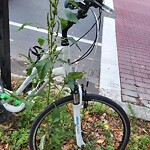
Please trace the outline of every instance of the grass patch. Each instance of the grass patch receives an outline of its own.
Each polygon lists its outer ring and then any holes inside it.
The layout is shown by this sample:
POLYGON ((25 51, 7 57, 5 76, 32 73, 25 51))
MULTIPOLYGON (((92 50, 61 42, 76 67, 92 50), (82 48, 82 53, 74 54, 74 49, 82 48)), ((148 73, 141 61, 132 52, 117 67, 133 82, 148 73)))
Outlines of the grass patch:
MULTIPOLYGON (((43 97, 44 99, 43 95, 41 99, 41 97, 37 97, 34 104, 33 108, 28 110, 28 109, 23 111, 15 116, 15 118, 12 122, 8 122, 4 124, 0 124, 0 150, 29 150, 28 141, 29 132, 31 127, 31 125, 34 120, 39 113, 45 106, 47 104, 43 104, 43 97)), ((133 115, 130 119, 131 127, 131 135, 129 143, 128 142, 127 150, 139 150, 137 149, 144 150, 149 150, 150 148, 150 122, 139 119, 134 118, 133 115)), ((109 113, 109 110, 104 107, 105 108, 99 107, 98 106, 93 108, 89 111, 95 113, 94 109, 98 112, 104 113, 107 110, 109 113)), ((114 149, 111 144, 111 138, 110 140, 110 145, 106 145, 108 146, 103 148, 103 149, 112 150, 114 149)), ((68 149, 67 148, 68 145, 64 148, 61 149, 65 150, 70 150, 68 149)), ((57 126, 57 127, 61 129, 62 125, 61 124, 57 126)), ((13 83, 17 88, 17 83, 13 81, 13 83)), ((116 117, 115 116, 114 114, 109 114, 108 112, 108 115, 112 115, 112 117, 116 117)), ((73 141, 69 141, 71 144, 76 142, 72 140, 73 141)), ((66 134, 69 134, 69 133, 66 132, 66 134)), ((84 112, 87 116, 86 112, 84 112)), ((58 133, 59 129, 57 129, 58 133)), ((72 136, 71 132, 70 136, 72 136)), ((91 149, 89 148, 87 147, 87 149, 91 149)))

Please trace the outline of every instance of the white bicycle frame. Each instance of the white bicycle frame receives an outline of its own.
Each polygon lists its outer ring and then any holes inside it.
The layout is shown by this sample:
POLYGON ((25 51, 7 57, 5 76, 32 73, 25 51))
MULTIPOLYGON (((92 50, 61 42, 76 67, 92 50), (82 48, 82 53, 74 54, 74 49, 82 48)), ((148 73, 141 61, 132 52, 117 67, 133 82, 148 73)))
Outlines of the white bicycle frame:
MULTIPOLYGON (((85 144, 82 137, 81 130, 81 125, 80 112, 82 105, 82 90, 80 85, 78 85, 79 89, 79 101, 80 103, 76 105, 73 104, 73 112, 75 127, 76 137, 77 145, 80 147, 84 146, 85 144)), ((70 59, 70 46, 62 46, 57 48, 57 51, 61 51, 61 52, 63 55, 63 60, 68 61, 68 63, 64 63, 62 67, 54 68, 53 71, 53 76, 64 76, 73 70, 72 69, 72 68, 70 64, 69 65, 70 59)), ((18 89, 17 88, 16 94, 19 95, 22 93, 29 83, 31 83, 37 72, 37 69, 35 68, 33 68, 31 75, 26 78, 25 80, 18 89)), ((12 113, 17 113, 21 111, 25 108, 25 104, 23 102, 21 105, 17 106, 13 106, 9 104, 5 103, 3 104, 7 111, 14 112, 12 113)), ((36 93, 45 87, 48 82, 48 79, 46 79, 44 83, 40 88, 40 89, 36 87, 32 90, 36 93)), ((48 53, 42 56, 40 60, 42 60, 48 58, 48 53)))
MULTIPOLYGON (((37 73, 37 69, 35 68, 33 68, 31 75, 27 77, 21 85, 16 91, 16 95, 21 95, 24 90, 32 81, 37 73)), ((53 74, 54 78, 56 76, 64 76, 68 73, 71 72, 72 68, 71 70, 71 65, 68 63, 64 63, 62 67, 54 68, 53 70, 53 74)), ((22 104, 18 106, 14 106, 6 103, 3 103, 4 106, 6 110, 10 112, 17 113, 21 111, 25 108, 25 104, 23 102, 22 104)), ((59 47, 58 46, 57 51, 61 51, 61 52, 63 55, 63 60, 70 60, 70 47, 68 46, 61 46, 63 47, 59 47)), ((38 89, 38 85, 31 91, 33 92, 34 90, 35 94, 36 94, 45 87, 49 80, 47 79, 49 78, 45 78, 44 84, 39 88, 38 89)), ((45 53, 41 58, 40 60, 42 60, 48 58, 49 53, 45 53)), ((7 90, 9 94, 11 92, 10 90, 9 92, 6 88, 6 92, 7 90)))

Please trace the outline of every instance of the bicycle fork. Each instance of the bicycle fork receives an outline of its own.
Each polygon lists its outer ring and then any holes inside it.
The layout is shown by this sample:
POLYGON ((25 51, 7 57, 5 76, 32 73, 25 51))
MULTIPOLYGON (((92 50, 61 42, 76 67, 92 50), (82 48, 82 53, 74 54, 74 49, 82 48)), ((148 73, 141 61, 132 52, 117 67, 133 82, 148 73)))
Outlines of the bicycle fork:
POLYGON ((77 145, 81 148, 82 148, 86 145, 85 144, 82 137, 81 122, 80 111, 82 107, 82 90, 80 85, 78 85, 77 90, 74 91, 73 98, 73 113, 75 126, 76 138, 77 145))

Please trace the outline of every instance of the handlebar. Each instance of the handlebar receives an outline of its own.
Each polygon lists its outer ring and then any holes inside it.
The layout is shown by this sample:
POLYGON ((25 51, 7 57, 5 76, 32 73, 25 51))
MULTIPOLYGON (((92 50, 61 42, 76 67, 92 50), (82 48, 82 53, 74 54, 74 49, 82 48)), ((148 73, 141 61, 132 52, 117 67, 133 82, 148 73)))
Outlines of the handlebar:
POLYGON ((110 14, 114 12, 114 10, 102 3, 98 2, 98 0, 92 0, 96 5, 97 3, 97 7, 98 5, 104 12, 105 10, 105 12, 110 14))
MULTIPOLYGON (((66 8, 70 8, 68 9, 74 10, 76 9, 77 11, 78 12, 73 14, 76 16, 78 20, 81 19, 85 19, 83 18, 87 17, 87 13, 91 6, 92 7, 99 8, 104 11, 110 15, 112 15, 114 13, 113 9, 112 9, 107 6, 103 4, 103 0, 83 0, 83 1, 81 0, 78 2, 74 0, 65 0, 64 7, 66 8)), ((66 39, 68 30, 72 27, 73 23, 74 25, 75 23, 71 21, 68 21, 68 25, 63 29, 62 30, 62 38, 65 39, 66 39)), ((62 40, 62 45, 68 45, 70 44, 66 40, 62 40)))
POLYGON ((103 0, 85 0, 82 2, 76 2, 73 0, 66 0, 65 3, 65 8, 67 8, 71 9, 71 10, 80 8, 84 10, 86 7, 86 9, 92 7, 92 6, 96 8, 98 8, 98 7, 105 12, 111 14, 115 11, 114 10, 110 8, 104 4, 103 5, 103 0), (84 8, 83 6, 84 4, 84 8))

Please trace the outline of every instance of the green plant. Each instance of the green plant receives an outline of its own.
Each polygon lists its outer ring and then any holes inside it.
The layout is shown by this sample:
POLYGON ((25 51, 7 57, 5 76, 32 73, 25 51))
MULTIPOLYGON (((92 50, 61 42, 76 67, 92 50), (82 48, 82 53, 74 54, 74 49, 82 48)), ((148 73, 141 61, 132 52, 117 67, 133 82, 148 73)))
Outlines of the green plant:
POLYGON ((48 145, 50 149, 61 149, 62 147, 63 142, 66 140, 66 141, 73 138, 74 136, 74 124, 71 124, 69 123, 73 121, 71 120, 69 112, 67 110, 67 106, 65 109, 65 107, 62 109, 63 108, 59 109, 60 108, 55 109, 48 120, 49 120, 50 124, 47 123, 47 128, 48 132, 47 133, 51 134, 46 136, 51 136, 49 137, 44 137, 47 138, 51 138, 51 142, 49 143, 47 143, 43 142, 43 145, 48 145))
POLYGON ((133 116, 134 119, 136 115, 130 103, 128 103, 128 107, 130 111, 132 116, 133 116))
POLYGON ((148 145, 150 144, 150 136, 148 135, 139 135, 141 136, 137 135, 135 135, 133 136, 132 134, 131 138, 130 142, 131 140, 131 146, 130 144, 129 150, 135 150, 139 149, 144 150, 148 149, 148 145))

